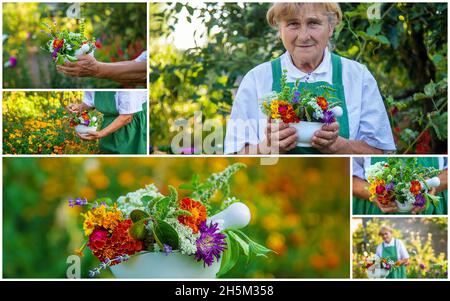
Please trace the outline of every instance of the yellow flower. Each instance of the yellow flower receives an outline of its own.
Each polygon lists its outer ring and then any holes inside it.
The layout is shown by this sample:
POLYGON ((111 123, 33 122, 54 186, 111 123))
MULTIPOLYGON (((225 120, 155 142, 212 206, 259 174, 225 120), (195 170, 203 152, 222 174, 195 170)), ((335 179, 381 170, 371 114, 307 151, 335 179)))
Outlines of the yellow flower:
POLYGON ((92 233, 96 226, 102 227, 107 230, 113 231, 117 227, 118 223, 122 218, 122 214, 121 211, 117 210, 116 206, 113 208, 107 208, 104 204, 94 208, 90 210, 85 214, 83 215, 85 219, 83 223, 83 229, 87 237, 92 233))

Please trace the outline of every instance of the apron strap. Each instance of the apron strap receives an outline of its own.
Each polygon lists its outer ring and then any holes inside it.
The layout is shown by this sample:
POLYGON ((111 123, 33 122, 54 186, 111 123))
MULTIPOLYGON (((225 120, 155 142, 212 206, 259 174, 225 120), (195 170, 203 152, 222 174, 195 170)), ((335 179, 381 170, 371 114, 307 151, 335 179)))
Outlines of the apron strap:
POLYGON ((342 86, 342 65, 340 56, 334 53, 331 53, 332 63, 332 84, 336 86, 342 86))
POLYGON ((272 91, 281 91, 281 83, 280 81, 282 73, 281 66, 281 61, 280 57, 277 58, 271 61, 272 73, 273 82, 272 85, 272 91))

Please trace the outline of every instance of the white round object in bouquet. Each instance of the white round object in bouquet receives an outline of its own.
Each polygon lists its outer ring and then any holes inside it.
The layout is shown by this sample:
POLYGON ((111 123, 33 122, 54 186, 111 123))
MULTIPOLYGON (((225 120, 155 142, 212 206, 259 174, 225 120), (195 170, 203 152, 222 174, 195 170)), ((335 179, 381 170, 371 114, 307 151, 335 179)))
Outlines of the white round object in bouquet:
POLYGON ((91 131, 96 131, 97 129, 97 127, 95 126, 88 126, 80 124, 75 126, 75 131, 80 134, 86 134, 91 131))
POLYGON ((337 117, 342 117, 343 113, 343 109, 339 106, 336 106, 332 108, 331 111, 332 113, 333 111, 334 116, 337 117))
POLYGON ((220 268, 221 261, 214 261, 211 266, 204 266, 205 263, 196 261, 194 257, 183 254, 177 251, 167 254, 160 252, 144 252, 131 256, 129 260, 113 266, 110 266, 110 270, 116 278, 215 278, 220 268))
POLYGON ((218 223, 219 230, 234 229, 239 229, 244 227, 248 225, 250 221, 251 217, 250 208, 249 210, 248 206, 241 202, 237 202, 230 205, 225 209, 217 214, 211 217, 208 222, 218 223))
POLYGON ((438 177, 434 177, 429 179, 428 179, 425 181, 428 186, 431 187, 438 187, 440 184, 440 179, 438 177))

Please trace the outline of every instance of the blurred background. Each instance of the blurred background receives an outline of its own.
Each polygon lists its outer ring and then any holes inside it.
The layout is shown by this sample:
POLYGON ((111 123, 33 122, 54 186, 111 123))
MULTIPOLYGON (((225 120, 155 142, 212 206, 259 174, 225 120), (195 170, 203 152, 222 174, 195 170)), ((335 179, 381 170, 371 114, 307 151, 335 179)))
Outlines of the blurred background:
POLYGON ((2 112, 3 126, 3 154, 92 154, 99 153, 98 141, 84 141, 77 137, 74 128, 70 126, 70 113, 64 108, 70 103, 81 103, 83 98, 83 92, 69 92, 71 91, 59 92, 54 91, 50 92, 41 91, 37 92, 3 92, 2 112))
MULTIPOLYGON (((251 208, 252 222, 244 231, 254 240, 276 251, 267 258, 252 258, 248 264, 244 259, 228 273, 225 277, 259 277, 314 278, 327 277, 348 278, 350 273, 349 162, 348 158, 280 158, 276 165, 261 165, 259 158, 157 158, 3 158, 3 277, 16 278, 66 277, 67 256, 74 254, 73 250, 80 247, 84 241, 79 208, 68 208, 68 198, 82 197, 92 201, 100 197, 109 197, 113 199, 151 183, 155 184, 164 195, 168 192, 168 185, 178 186, 183 183, 189 182, 193 174, 199 174, 201 180, 205 180, 211 173, 221 171, 230 164, 237 162, 245 163, 248 167, 234 175, 231 186, 231 194, 245 202, 251 208)), ((86 277, 89 270, 97 266, 100 262, 86 251, 82 261, 82 277, 86 277)), ((179 190, 180 198, 187 195, 187 191, 179 190)), ((107 270, 101 277, 113 277, 107 270)))
MULTIPOLYGON (((110 88, 119 87, 119 84, 105 80, 89 78, 71 78, 58 73, 49 53, 41 49, 49 39, 47 32, 41 32, 41 22, 51 24, 55 21, 60 30, 65 29, 75 32, 79 32, 79 26, 76 18, 67 18, 66 13, 72 3, 3 3, 3 88, 110 88)), ((146 3, 81 3, 81 17, 85 19, 85 33, 88 38, 96 38, 100 48, 95 50, 95 56, 98 61, 105 62, 111 62, 135 59, 146 48, 147 26, 147 12, 146 3)))
MULTIPOLYGON (((235 92, 243 76, 251 69, 257 65, 277 57, 285 51, 275 30, 268 25, 265 18, 270 3, 203 3, 199 4, 165 3, 151 3, 150 8, 150 69, 151 142, 155 151, 170 152, 170 142, 178 129, 173 122, 179 118, 188 119, 192 128, 194 112, 200 110, 204 116, 200 118, 213 120, 218 125, 224 126, 226 118, 230 113, 235 92)), ((343 21, 336 29, 332 40, 336 47, 335 53, 365 64, 376 79, 387 109, 399 153, 447 153, 447 3, 340 3, 344 15, 343 21), (379 11, 380 19, 368 21, 368 12, 379 11)))
POLYGON ((448 240, 447 242, 448 229, 447 218, 442 218, 434 217, 432 218, 353 218, 352 222, 353 248, 353 278, 367 278, 366 272, 359 263, 364 260, 364 252, 371 254, 375 254, 377 246, 384 240, 378 235, 381 225, 388 225, 394 229, 393 237, 402 240, 410 256, 409 264, 407 267, 407 278, 443 278, 447 279, 448 267, 447 248, 448 240))

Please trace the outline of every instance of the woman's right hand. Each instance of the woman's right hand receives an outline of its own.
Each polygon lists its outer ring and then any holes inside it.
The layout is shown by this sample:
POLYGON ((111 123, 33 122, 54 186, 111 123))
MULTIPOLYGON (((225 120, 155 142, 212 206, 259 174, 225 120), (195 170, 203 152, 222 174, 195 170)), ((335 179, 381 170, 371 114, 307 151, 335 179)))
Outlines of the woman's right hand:
POLYGON ((273 123, 271 118, 269 118, 266 129, 266 138, 259 146, 263 153, 273 154, 274 153, 285 153, 291 150, 296 147, 297 141, 297 136, 296 129, 289 127, 289 124, 283 123, 273 123))
POLYGON ((79 104, 74 103, 67 105, 66 109, 71 113, 73 113, 78 114, 82 112, 83 108, 83 104, 79 104))

